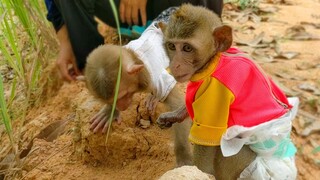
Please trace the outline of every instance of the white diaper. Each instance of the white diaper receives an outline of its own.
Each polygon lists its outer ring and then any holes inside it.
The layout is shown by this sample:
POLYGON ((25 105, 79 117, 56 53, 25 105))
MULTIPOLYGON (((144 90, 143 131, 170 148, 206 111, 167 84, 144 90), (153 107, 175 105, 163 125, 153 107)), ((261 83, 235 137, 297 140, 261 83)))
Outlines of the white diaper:
POLYGON ((292 126, 292 121, 297 113, 299 101, 297 97, 288 98, 289 102, 293 107, 290 111, 281 117, 253 127, 233 126, 227 129, 221 140, 221 149, 224 156, 226 157, 234 155, 238 153, 244 145, 248 145, 257 155, 256 159, 243 171, 238 179, 263 180, 292 180, 296 179, 297 171, 294 160, 294 156, 296 152, 296 149, 290 138, 290 134, 292 126))

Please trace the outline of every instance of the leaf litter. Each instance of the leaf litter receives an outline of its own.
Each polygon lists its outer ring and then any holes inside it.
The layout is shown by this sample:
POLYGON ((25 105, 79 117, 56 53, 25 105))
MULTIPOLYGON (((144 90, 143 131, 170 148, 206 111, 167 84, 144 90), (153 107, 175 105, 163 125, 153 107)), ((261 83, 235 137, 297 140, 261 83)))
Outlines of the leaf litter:
MULTIPOLYGON (((267 6, 263 8, 259 7, 255 13, 249 11, 232 13, 231 17, 235 18, 230 21, 236 21, 244 24, 236 29, 234 35, 234 43, 239 46, 251 55, 257 62, 266 64, 278 62, 282 60, 299 60, 294 69, 307 74, 311 71, 319 71, 320 63, 315 60, 301 59, 301 52, 291 51, 287 51, 280 48, 280 44, 283 42, 294 41, 320 41, 318 34, 313 34, 307 31, 306 26, 310 26, 316 29, 320 29, 320 23, 301 21, 299 25, 290 25, 286 23, 284 24, 289 26, 283 33, 269 38, 263 30, 249 39, 242 38, 240 34, 254 34, 259 27, 255 23, 260 23, 264 20, 270 20, 270 16, 262 16, 259 18, 252 18, 252 15, 263 15, 275 13, 280 9, 274 8, 271 6, 267 6), (249 20, 250 21, 255 22, 248 25, 249 20)), ((320 93, 319 89, 320 85, 319 76, 314 77, 297 75, 292 71, 276 71, 273 78, 282 90, 289 96, 299 96, 301 102, 299 106, 308 109, 308 111, 304 111, 300 107, 297 118, 301 127, 293 127, 296 129, 302 129, 296 132, 302 137, 306 137, 320 132, 320 118, 316 114, 320 113, 320 103, 319 99, 320 93), (277 79, 281 78, 287 81, 301 82, 294 86, 286 86, 277 79), (309 110, 316 112, 314 114, 309 112, 309 110), (311 83, 310 80, 316 80, 311 83)), ((312 153, 320 151, 319 143, 312 139, 309 142, 314 149, 312 153)), ((286 5, 292 5, 292 3, 287 1, 277 1, 269 0, 268 2, 272 4, 280 3, 286 5)), ((320 164, 320 159, 316 159, 313 161, 316 165, 320 164)))

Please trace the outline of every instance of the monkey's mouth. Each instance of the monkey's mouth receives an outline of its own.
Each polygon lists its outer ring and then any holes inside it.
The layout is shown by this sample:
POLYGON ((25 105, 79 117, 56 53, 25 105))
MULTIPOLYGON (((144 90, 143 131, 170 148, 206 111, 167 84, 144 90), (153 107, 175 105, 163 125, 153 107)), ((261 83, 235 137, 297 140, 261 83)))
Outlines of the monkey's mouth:
POLYGON ((184 75, 175 76, 175 79, 179 82, 183 82, 189 80, 189 76, 188 78, 189 74, 182 74, 184 75))

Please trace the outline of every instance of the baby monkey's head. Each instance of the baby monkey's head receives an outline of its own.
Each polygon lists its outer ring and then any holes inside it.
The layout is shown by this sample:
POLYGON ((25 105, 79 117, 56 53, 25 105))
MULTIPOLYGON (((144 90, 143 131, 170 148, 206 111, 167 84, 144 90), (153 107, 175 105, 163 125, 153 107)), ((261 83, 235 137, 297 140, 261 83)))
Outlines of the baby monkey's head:
POLYGON ((87 58, 87 62, 85 70, 85 74, 86 84, 90 92, 96 97, 104 102, 108 104, 113 104, 113 100, 115 95, 115 89, 119 70, 120 60, 120 53, 122 53, 122 66, 121 77, 117 101, 117 109, 121 111, 126 110, 131 103, 134 93, 139 92, 139 80, 138 76, 139 72, 144 68, 143 64, 137 64, 134 60, 134 54, 130 51, 122 47, 114 45, 102 45, 92 51, 87 58))

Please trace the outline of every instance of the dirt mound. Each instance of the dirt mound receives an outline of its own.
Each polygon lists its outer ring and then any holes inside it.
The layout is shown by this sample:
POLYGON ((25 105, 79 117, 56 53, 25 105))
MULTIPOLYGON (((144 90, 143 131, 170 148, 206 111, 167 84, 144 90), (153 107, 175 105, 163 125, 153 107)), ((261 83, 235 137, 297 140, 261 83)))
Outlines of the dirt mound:
MULTIPOLYGON (((93 167, 111 169, 108 171, 119 171, 118 175, 113 175, 118 178, 122 177, 125 179, 129 177, 134 176, 144 179, 160 176, 164 172, 174 167, 174 161, 173 144, 171 141, 171 130, 160 130, 154 123, 155 118, 165 107, 159 104, 155 116, 148 116, 146 110, 143 105, 146 94, 142 93, 135 96, 132 106, 120 115, 124 119, 120 124, 112 123, 112 129, 106 145, 106 134, 99 133, 95 134, 89 130, 89 123, 90 119, 103 105, 91 96, 82 82, 79 82, 71 84, 64 84, 56 97, 45 103, 46 105, 30 112, 28 117, 34 119, 24 127, 29 131, 25 133, 24 137, 31 137, 35 135, 41 133, 40 129, 49 129, 44 127, 45 124, 59 122, 64 119, 66 123, 55 123, 59 125, 64 125, 63 134, 56 139, 48 141, 47 138, 35 138, 29 155, 27 155, 23 169, 27 172, 29 172, 26 176, 27 179, 51 177, 57 178, 62 175, 56 170, 57 162, 62 171, 69 168, 74 167, 73 163, 83 168, 87 166, 93 167), (143 117, 152 124, 146 129, 139 127, 139 120, 143 117), (129 172, 124 173, 119 173, 124 169, 129 172), (46 111, 51 108, 53 111, 46 111)), ((101 175, 92 175, 93 177, 102 178, 101 175)), ((25 139, 26 141, 32 139, 25 139)))

